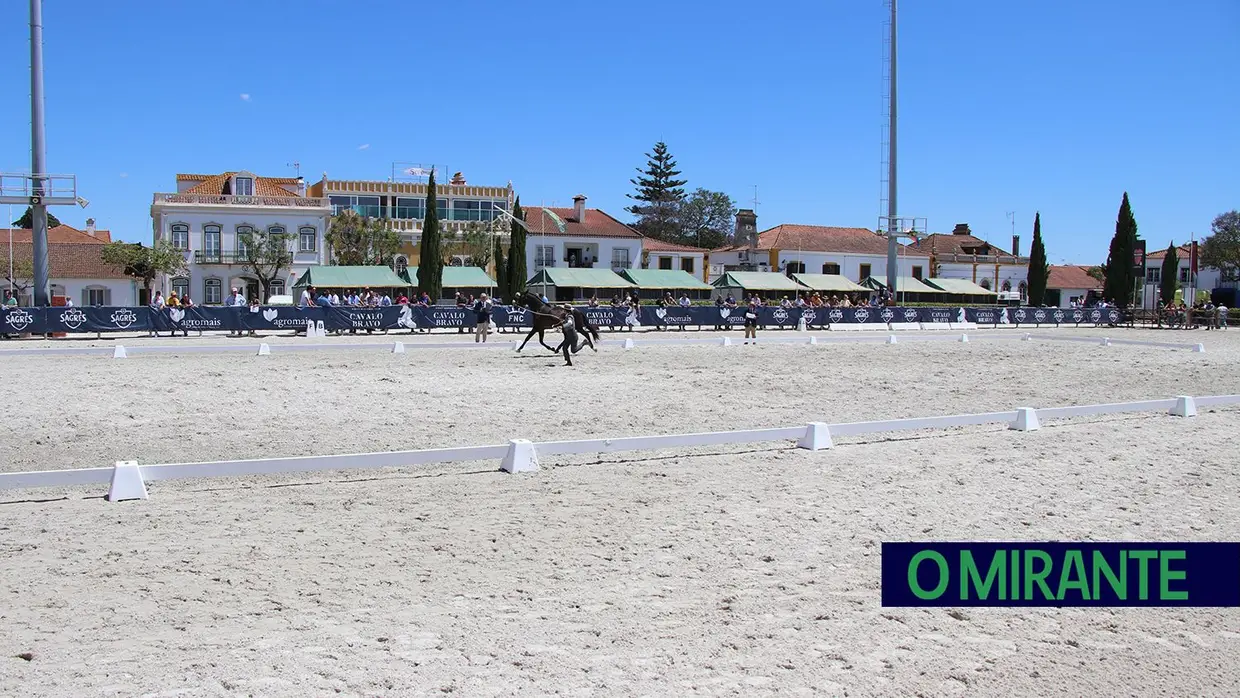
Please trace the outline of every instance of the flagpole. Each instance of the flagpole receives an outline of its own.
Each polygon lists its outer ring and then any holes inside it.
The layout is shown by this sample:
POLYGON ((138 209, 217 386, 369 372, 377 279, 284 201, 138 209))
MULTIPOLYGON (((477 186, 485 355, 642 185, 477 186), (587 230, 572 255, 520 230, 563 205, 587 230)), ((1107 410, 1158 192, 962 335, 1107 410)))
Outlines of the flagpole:
POLYGON ((8 230, 9 256, 9 271, 10 291, 11 297, 16 298, 14 280, 14 261, 13 254, 14 248, 13 244, 12 213, 12 204, 8 205, 8 219, 9 223, 8 230))

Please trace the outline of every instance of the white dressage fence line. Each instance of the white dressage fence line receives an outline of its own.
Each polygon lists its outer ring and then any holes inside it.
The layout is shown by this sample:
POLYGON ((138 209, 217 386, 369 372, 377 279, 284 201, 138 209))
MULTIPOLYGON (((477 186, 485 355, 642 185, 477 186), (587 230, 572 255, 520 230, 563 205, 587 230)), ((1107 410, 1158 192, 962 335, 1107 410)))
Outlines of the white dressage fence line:
POLYGON ((833 448, 832 438, 905 430, 938 429, 1006 422, 1012 430, 1031 431, 1039 429, 1041 420, 1116 413, 1164 410, 1175 416, 1195 417, 1199 406, 1240 405, 1240 394, 1198 397, 1180 396, 1171 399, 1035 409, 1027 407, 998 412, 831 424, 819 422, 791 427, 698 433, 537 442, 517 438, 505 444, 389 452, 151 465, 141 466, 133 461, 119 461, 112 467, 8 473, 0 474, 0 490, 11 489, 76 486, 109 483, 109 501, 147 499, 146 482, 186 478, 237 477, 266 474, 366 468, 401 467, 437 463, 501 459, 501 469, 510 473, 538 471, 540 455, 605 453, 775 441, 796 440, 798 448, 818 450, 833 448))

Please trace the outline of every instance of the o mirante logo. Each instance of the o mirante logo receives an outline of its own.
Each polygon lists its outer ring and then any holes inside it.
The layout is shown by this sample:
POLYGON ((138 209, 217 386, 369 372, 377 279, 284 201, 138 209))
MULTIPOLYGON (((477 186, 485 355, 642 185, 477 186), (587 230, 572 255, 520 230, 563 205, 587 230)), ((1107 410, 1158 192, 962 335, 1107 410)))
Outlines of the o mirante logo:
POLYGON ((1027 542, 930 543, 888 542, 882 543, 882 606, 1240 606, 1240 543, 1162 542, 1113 543, 1027 542))

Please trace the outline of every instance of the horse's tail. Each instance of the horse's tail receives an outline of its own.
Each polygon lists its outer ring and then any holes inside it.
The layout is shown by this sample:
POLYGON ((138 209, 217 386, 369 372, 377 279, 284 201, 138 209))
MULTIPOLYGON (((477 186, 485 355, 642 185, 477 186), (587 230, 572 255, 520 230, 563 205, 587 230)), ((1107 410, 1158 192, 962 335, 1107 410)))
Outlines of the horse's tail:
POLYGON ((582 329, 586 332, 596 341, 601 341, 600 337, 599 328, 590 323, 584 312, 574 309, 573 313, 575 321, 580 325, 582 329))

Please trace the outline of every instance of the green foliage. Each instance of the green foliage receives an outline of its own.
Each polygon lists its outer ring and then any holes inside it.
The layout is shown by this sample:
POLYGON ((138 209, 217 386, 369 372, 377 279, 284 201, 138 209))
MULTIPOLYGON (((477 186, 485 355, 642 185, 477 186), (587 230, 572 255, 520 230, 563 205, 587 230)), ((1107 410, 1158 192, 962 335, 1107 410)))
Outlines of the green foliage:
POLYGON ((1218 269, 1224 274, 1224 278, 1235 278, 1240 269, 1240 211, 1232 210, 1216 217, 1212 223, 1212 234, 1203 241, 1199 249, 1199 265, 1218 269))
POLYGON ((677 217, 679 236, 674 242, 687 245, 712 249, 721 247, 731 239, 737 210, 735 203, 731 197, 725 193, 698 188, 677 206, 677 217))
POLYGON ((291 247, 294 236, 290 233, 274 233, 268 230, 239 233, 238 258, 257 279, 260 283, 262 297, 260 301, 270 297, 271 282, 282 275, 291 265, 293 258, 291 247))
POLYGON ((1044 305, 1046 298, 1046 290, 1049 274, 1049 266, 1040 227, 1040 213, 1035 213, 1035 219, 1032 243, 1027 275, 1028 302, 1033 305, 1044 305))
POLYGON ((493 259, 495 263, 496 293, 497 299, 502 300, 508 297, 506 262, 501 238, 497 235, 494 239, 493 259))
MULTIPOLYGON (((11 222, 14 227, 22 229, 32 229, 32 207, 28 207, 24 214, 18 220, 11 222)), ((50 210, 47 212, 48 226, 49 229, 61 225, 61 223, 50 210)))
POLYGON ((420 244, 420 257, 417 272, 418 291, 428 294, 432 303, 438 301, 442 294, 442 279, 443 275, 442 244, 437 211, 435 174, 433 169, 428 180, 426 211, 420 244))
POLYGON ((634 226, 644 234, 657 239, 674 241, 680 230, 677 220, 679 205, 686 198, 682 187, 687 181, 676 177, 681 174, 665 143, 661 141, 654 145, 653 153, 645 153, 648 160, 645 170, 638 168, 639 178, 629 180, 636 188, 636 193, 626 195, 637 203, 625 209, 639 218, 634 226))
MULTIPOLYGON (((514 221, 510 227, 510 242, 507 262, 508 266, 506 277, 508 284, 505 300, 511 301, 524 292, 528 278, 526 260, 526 232, 524 228, 514 221)), ((526 217, 517 197, 512 213, 515 218, 524 221, 526 217)))
POLYGON ((173 276, 186 270, 185 252, 177 249, 168 240, 158 240, 151 248, 138 243, 112 242, 103 246, 101 253, 103 261, 122 268, 124 274, 141 282, 144 289, 149 292, 154 279, 161 275, 173 276))
POLYGON ((399 250, 401 245, 400 234, 391 228, 388 220, 360 216, 356 211, 346 209, 332 217, 330 227, 326 237, 327 244, 331 247, 333 263, 340 266, 388 265, 399 250))
POLYGON ((1103 294, 1104 298, 1115 303, 1121 307, 1132 306, 1136 278, 1134 274, 1134 251, 1139 240, 1137 223, 1131 209, 1127 192, 1125 191, 1117 218, 1115 234, 1112 240, 1106 265, 1103 294))
POLYGON ((1161 270, 1160 289, 1160 298, 1163 303, 1173 302, 1178 284, 1179 258, 1177 250, 1173 242, 1168 245, 1161 270))

